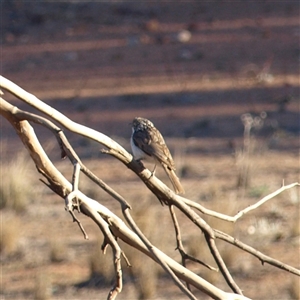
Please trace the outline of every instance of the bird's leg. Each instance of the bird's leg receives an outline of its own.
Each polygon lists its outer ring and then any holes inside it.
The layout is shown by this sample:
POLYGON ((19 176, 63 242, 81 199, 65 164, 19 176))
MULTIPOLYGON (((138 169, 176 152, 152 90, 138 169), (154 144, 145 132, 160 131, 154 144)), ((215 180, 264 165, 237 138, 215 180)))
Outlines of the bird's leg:
POLYGON ((154 168, 152 172, 152 176, 156 175, 155 174, 156 169, 156 165, 155 163, 154 168))

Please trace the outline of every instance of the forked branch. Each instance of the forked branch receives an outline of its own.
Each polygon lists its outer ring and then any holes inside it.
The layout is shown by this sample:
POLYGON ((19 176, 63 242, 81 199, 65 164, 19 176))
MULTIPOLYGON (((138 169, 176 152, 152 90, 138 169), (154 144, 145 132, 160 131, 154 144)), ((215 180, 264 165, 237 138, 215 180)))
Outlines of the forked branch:
MULTIPOLYGON (((109 236, 109 232, 113 233, 113 237, 117 237, 121 239, 125 242, 141 251, 156 261, 157 261, 157 254, 163 262, 182 280, 187 282, 208 295, 215 299, 248 299, 240 295, 224 292, 182 266, 173 260, 157 248, 153 246, 152 250, 156 251, 156 255, 153 255, 153 251, 149 250, 136 234, 131 231, 125 224, 125 223, 104 206, 94 200, 87 197, 79 191, 77 191, 77 197, 80 204, 80 211, 93 219, 99 226, 105 237, 109 236)), ((12 125, 28 150, 39 171, 44 175, 55 192, 59 195, 64 198, 71 193, 73 187, 55 167, 49 159, 38 141, 32 128, 27 121, 19 120, 10 109, 9 105, 2 105, 4 100, 1 100, 0 112, 12 125)), ((116 284, 116 288, 113 289, 112 296, 120 291, 120 284, 116 284)), ((117 283, 120 277, 120 272, 116 275, 117 283)), ((120 258, 116 247, 116 259, 120 258)), ((114 238, 111 239, 112 245, 114 238)))
MULTIPOLYGON (((153 245, 140 230, 131 216, 129 203, 120 195, 88 169, 82 162, 66 138, 62 130, 51 121, 43 117, 20 110, 1 99, 0 112, 12 125, 28 150, 39 171, 47 180, 46 185, 65 200, 67 209, 79 226, 82 225, 74 214, 74 208, 91 218, 99 227, 104 237, 105 245, 110 245, 113 249, 115 272, 115 285, 109 294, 108 299, 114 299, 122 289, 122 271, 120 261, 123 253, 116 239, 118 238, 147 255, 162 266, 182 291, 191 299, 195 299, 194 295, 182 284, 181 280, 205 293, 215 299, 246 299, 230 274, 220 254, 215 242, 216 238, 221 239, 257 257, 261 260, 299 276, 300 272, 293 268, 264 255, 247 245, 220 231, 214 230, 192 208, 196 209, 202 213, 228 221, 235 222, 245 214, 259 207, 280 193, 299 184, 295 183, 282 187, 273 193, 265 197, 256 203, 240 211, 233 217, 212 211, 191 200, 176 195, 162 182, 145 167, 132 159, 131 155, 120 145, 105 135, 68 119, 62 114, 0 75, 0 87, 6 89, 23 101, 41 111, 64 128, 96 141, 105 146, 105 152, 118 159, 138 175, 150 190, 155 194, 158 199, 169 206, 176 234, 177 247, 182 257, 182 265, 177 263, 153 245), (174 207, 178 208, 187 218, 203 232, 210 250, 220 270, 228 284, 235 293, 226 293, 214 286, 195 274, 185 267, 185 259, 190 259, 213 269, 205 263, 188 255, 185 251, 182 243, 180 230, 174 207), (56 136, 63 157, 67 156, 73 164, 73 179, 71 183, 58 171, 49 159, 40 144, 32 128, 27 120, 46 127, 56 136), (78 188, 80 170, 110 195, 120 203, 123 214, 131 229, 126 226, 124 222, 104 206, 96 201, 85 196, 78 188)), ((83 228, 80 227, 84 235, 88 237, 83 228)))
POLYGON ((277 190, 270 194, 262 198, 262 199, 255 203, 238 212, 235 216, 230 216, 214 211, 210 210, 195 202, 185 198, 183 199, 186 204, 198 210, 204 214, 221 219, 226 221, 235 222, 244 215, 251 211, 256 209, 268 201, 272 199, 281 193, 296 186, 300 186, 300 183, 296 182, 288 185, 284 185, 284 181, 282 185, 278 190, 277 190))
POLYGON ((103 134, 82 125, 76 123, 67 118, 62 114, 43 102, 33 95, 28 93, 10 81, 0 76, 0 84, 6 89, 22 100, 49 116, 61 125, 74 132, 87 137, 96 141, 107 147, 111 153, 113 155, 121 161, 129 168, 133 170, 144 182, 148 187, 157 197, 162 202, 172 204, 179 208, 190 220, 204 232, 208 245, 215 260, 219 268, 225 279, 234 292, 242 294, 241 290, 234 281, 223 260, 215 244, 213 231, 207 223, 203 219, 187 206, 181 198, 176 196, 171 190, 147 169, 137 162, 133 160, 131 155, 126 150, 113 140, 103 134))

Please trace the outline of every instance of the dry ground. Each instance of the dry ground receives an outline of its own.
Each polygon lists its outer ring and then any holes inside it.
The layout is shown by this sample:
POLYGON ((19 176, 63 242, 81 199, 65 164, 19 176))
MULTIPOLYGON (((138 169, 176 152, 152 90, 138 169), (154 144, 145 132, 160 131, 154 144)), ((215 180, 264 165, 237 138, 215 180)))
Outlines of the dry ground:
MULTIPOLYGON (((231 215, 280 187, 282 180, 288 183, 299 181, 299 58, 299 5, 298 1, 234 2, 176 2, 163 4, 118 2, 110 4, 65 2, 57 3, 45 2, 41 4, 7 1, 1 4, 2 31, 1 74, 37 96, 75 121, 100 131, 114 138, 129 150, 130 122, 135 115, 150 118, 164 135, 172 151, 188 197, 208 207, 231 215), (261 126, 253 129, 253 137, 249 188, 237 187, 241 167, 246 161, 237 159, 244 141, 241 114, 250 113, 254 117, 261 117, 264 111, 267 115, 261 126)), ((103 278, 95 285, 90 280, 90 261, 101 239, 98 229, 86 218, 80 217, 90 237, 89 241, 84 240, 79 230, 64 211, 62 200, 40 187, 39 176, 33 171, 33 176, 25 175, 29 185, 33 185, 36 194, 26 212, 16 215, 2 209, 2 223, 9 223, 16 238, 15 247, 10 254, 1 253, 1 299, 24 299, 41 298, 45 289, 52 299, 103 299, 111 286, 103 278)), ((211 225, 226 231, 268 255, 299 268, 299 190, 293 189, 279 196, 233 225, 206 218, 211 225)), ((147 228, 150 238, 170 255, 179 260, 168 211, 143 186, 132 173, 118 162, 99 154, 100 146, 67 132, 68 137, 86 164, 131 203, 137 216, 139 225, 147 228)), ((297 277, 267 265, 262 266, 258 260, 219 241, 220 247, 234 278, 247 296, 254 299, 296 299, 299 295, 299 282, 297 277)), ((6 176, 5 166, 23 147, 5 119, 1 118, 1 176, 6 176)), ((190 252, 213 265, 200 233, 184 217, 180 216, 185 245, 190 252)), ((64 173, 71 178, 71 167, 68 161, 59 161, 59 153, 53 137, 38 127, 37 132, 53 159, 64 173)), ((159 272, 159 280, 151 297, 157 299, 182 299, 177 288, 159 272)), ((125 268, 124 287, 119 299, 138 299, 138 285, 131 272, 125 268)), ((117 213, 119 207, 105 194, 84 180, 83 188, 88 193, 117 213)), ((220 274, 213 274, 196 265, 190 264, 191 268, 219 287, 229 291, 220 274)), ((10 99, 20 107, 31 110, 5 93, 5 99, 10 99)), ((168 183, 162 171, 158 170, 158 176, 168 183)), ((150 262, 147 271, 154 273, 150 262)), ((196 295, 203 300, 203 294, 196 295)))

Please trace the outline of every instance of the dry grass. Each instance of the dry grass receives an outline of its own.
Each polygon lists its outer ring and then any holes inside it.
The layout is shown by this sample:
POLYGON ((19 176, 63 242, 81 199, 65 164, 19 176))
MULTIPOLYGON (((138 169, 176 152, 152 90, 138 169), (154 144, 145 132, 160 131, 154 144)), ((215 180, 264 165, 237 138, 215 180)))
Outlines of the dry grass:
POLYGON ((112 251, 110 247, 107 248, 106 254, 105 255, 101 249, 102 243, 102 241, 98 240, 94 246, 94 250, 91 254, 89 258, 90 268, 90 277, 92 282, 93 280, 93 284, 98 285, 107 285, 112 283, 114 278, 114 271, 112 251))
POLYGON ((253 156, 258 151, 259 147, 253 130, 259 131, 264 126, 264 122, 267 115, 263 110, 259 116, 254 116, 249 113, 241 114, 241 120, 244 127, 243 146, 241 149, 237 149, 235 155, 236 159, 236 163, 238 171, 237 182, 237 187, 240 188, 246 189, 251 186, 251 178, 256 174, 253 174, 254 166, 253 160, 253 156))
POLYGON ((236 160, 236 165, 238 170, 237 181, 237 187, 240 188, 246 189, 250 184, 251 180, 252 164, 248 153, 246 153, 242 150, 237 150, 235 154, 236 160))
POLYGON ((20 235, 20 226, 21 224, 20 220, 14 213, 10 212, 2 212, 1 215, 1 227, 0 232, 1 236, 0 243, 0 253, 6 255, 4 256, 8 256, 15 253, 18 249, 18 243, 20 235))
POLYGON ((66 246, 63 241, 57 238, 50 241, 50 261, 54 263, 59 263, 67 259, 67 250, 66 246))
POLYGON ((296 237, 300 238, 300 224, 299 215, 296 215, 292 220, 291 228, 290 232, 290 236, 292 237, 296 237))
POLYGON ((51 281, 49 277, 46 273, 42 271, 38 271, 36 275, 35 281, 34 294, 34 299, 37 300, 47 300, 51 299, 51 281))
POLYGON ((33 181, 32 169, 32 163, 28 156, 25 152, 21 152, 15 156, 16 158, 6 163, 1 163, 0 196, 0 209, 4 209, 4 208, 13 210, 19 213, 21 213, 25 211, 28 205, 33 198, 37 197, 37 191, 33 188, 35 185, 33 181))
POLYGON ((300 279, 298 278, 293 278, 291 281, 289 289, 289 292, 291 299, 300 299, 300 279))

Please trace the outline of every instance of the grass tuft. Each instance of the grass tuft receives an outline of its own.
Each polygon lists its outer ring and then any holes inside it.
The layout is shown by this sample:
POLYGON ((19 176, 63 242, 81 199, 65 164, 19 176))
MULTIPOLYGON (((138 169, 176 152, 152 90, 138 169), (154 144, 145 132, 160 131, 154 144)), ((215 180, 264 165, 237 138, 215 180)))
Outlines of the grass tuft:
POLYGON ((66 259, 67 255, 67 250, 65 245, 62 240, 57 239, 50 241, 50 261, 53 263, 58 263, 62 262, 66 259))
POLYGON ((289 299, 300 299, 300 280, 298 276, 297 278, 293 278, 291 281, 289 288, 290 297, 292 297, 289 299))
POLYGON ((37 300, 47 300, 51 298, 51 283, 48 275, 41 271, 36 274, 34 292, 34 299, 37 300))
POLYGON ((13 213, 9 212, 2 212, 1 216, 0 239, 0 253, 3 254, 8 255, 8 256, 15 253, 18 249, 18 242, 20 234, 20 228, 21 226, 19 218, 16 217, 13 213))
POLYGON ((15 159, 7 163, 2 163, 1 167, 0 180, 0 209, 9 209, 14 211, 18 213, 21 213, 25 211, 31 199, 35 197, 36 191, 33 190, 34 185, 32 179, 31 167, 31 163, 27 156, 24 152, 20 152, 15 159))
POLYGON ((94 251, 91 254, 89 258, 90 268, 90 278, 93 282, 94 285, 109 285, 114 279, 114 267, 113 262, 112 251, 110 246, 107 247, 106 253, 105 255, 101 249, 102 243, 99 239, 95 245, 94 251))

